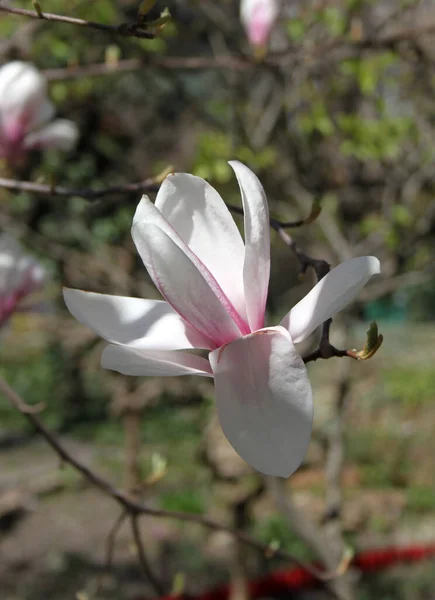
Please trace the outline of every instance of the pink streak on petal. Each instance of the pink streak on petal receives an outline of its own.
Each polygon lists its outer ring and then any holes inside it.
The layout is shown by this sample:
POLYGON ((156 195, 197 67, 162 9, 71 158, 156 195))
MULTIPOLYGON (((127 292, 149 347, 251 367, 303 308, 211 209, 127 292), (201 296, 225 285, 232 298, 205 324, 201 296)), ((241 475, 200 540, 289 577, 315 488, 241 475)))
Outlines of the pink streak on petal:
POLYGON ((263 46, 267 44, 269 37, 275 21, 275 17, 267 5, 267 3, 260 3, 253 10, 252 18, 248 26, 248 37, 251 44, 255 46, 263 46))

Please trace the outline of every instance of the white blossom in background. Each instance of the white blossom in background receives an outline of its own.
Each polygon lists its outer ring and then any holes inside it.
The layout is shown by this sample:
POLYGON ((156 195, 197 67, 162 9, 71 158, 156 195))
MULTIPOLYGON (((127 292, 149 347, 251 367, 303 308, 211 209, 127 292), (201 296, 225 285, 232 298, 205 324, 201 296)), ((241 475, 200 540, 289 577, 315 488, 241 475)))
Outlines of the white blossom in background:
POLYGON ((165 301, 130 298, 66 289, 63 294, 68 308, 75 317, 109 342, 102 355, 102 367, 128 375, 145 376, 197 375, 214 378, 218 414, 225 436, 242 458, 263 473, 285 477, 294 472, 303 460, 311 437, 313 410, 312 393, 305 365, 294 344, 303 341, 319 326, 353 300, 372 275, 380 272, 379 260, 374 257, 361 257, 346 261, 331 271, 284 318, 278 326, 265 328, 265 312, 270 266, 269 211, 264 191, 256 175, 240 162, 230 162, 240 186, 244 211, 244 241, 226 205, 216 190, 201 178, 186 174, 171 175, 163 182, 154 205, 145 195, 138 206, 132 225, 132 237, 147 270, 165 301), (197 349, 208 350, 208 359, 190 351, 197 349))
POLYGON ((32 65, 21 61, 13 61, 0 67, 0 158, 4 158, 12 162, 21 160, 27 151, 34 149, 54 148, 64 150, 70 150, 75 144, 78 137, 78 129, 72 121, 61 119, 52 120, 55 110, 47 95, 47 86, 46 81, 42 74, 32 65))
POLYGON ((267 46, 271 32, 273 28, 279 13, 280 5, 279 0, 242 0, 240 7, 240 17, 250 43, 253 47, 263 49, 267 46))
POLYGON ((42 266, 37 263, 34 259, 28 256, 24 255, 20 245, 14 237, 6 233, 0 235, 0 326, 3 325, 17 308, 21 300, 44 285, 45 277, 45 272, 42 266))

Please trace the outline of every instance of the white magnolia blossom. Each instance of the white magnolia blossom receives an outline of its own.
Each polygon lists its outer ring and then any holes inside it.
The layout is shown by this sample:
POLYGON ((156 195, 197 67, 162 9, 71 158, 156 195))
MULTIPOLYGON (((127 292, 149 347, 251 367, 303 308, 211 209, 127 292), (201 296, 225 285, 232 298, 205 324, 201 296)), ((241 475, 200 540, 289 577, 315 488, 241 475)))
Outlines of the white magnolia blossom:
POLYGON ((32 65, 21 61, 14 61, 4 65, 0 69, 0 158, 6 158, 12 161, 22 158, 28 150, 34 149, 57 148, 63 150, 67 150, 73 147, 78 137, 78 131, 76 125, 71 121, 63 119, 52 120, 55 111, 54 107, 48 98, 46 81, 42 74, 32 65))
POLYGON ((272 30, 279 13, 280 4, 279 0, 242 0, 240 7, 240 17, 247 34, 250 44, 255 47, 266 47, 272 30))
POLYGON ((23 254, 21 247, 15 238, 8 234, 0 234, 0 325, 4 324, 6 321, 17 308, 20 301, 25 297, 42 286, 45 279, 45 272, 42 266, 37 263, 34 259, 23 254))
POLYGON ((155 376, 197 375, 214 378, 218 415, 225 435, 239 455, 259 471, 270 475, 289 476, 302 462, 310 440, 313 414, 312 393, 305 365, 294 344, 303 341, 319 326, 353 300, 372 275, 380 272, 379 260, 374 257, 361 257, 346 261, 330 272, 275 327, 265 327, 265 312, 270 266, 269 212, 264 190, 255 174, 240 162, 230 162, 240 185, 244 211, 244 241, 226 205, 216 190, 203 179, 187 174, 171 175, 163 182, 154 205, 145 195, 138 206, 133 220, 132 237, 145 266, 165 301, 130 298, 66 289, 64 295, 67 306, 75 317, 109 342, 102 355, 102 367, 128 375, 155 376), (208 350, 208 359, 191 351, 197 349, 208 350))

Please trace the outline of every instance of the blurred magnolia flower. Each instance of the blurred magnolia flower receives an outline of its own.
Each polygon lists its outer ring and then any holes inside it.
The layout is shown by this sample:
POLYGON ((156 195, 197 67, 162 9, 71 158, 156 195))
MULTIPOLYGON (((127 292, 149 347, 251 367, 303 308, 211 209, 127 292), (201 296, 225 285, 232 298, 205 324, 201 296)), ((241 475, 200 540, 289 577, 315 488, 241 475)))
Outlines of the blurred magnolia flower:
POLYGON ((294 344, 303 341, 319 326, 353 300, 372 275, 380 272, 378 258, 362 257, 348 260, 330 272, 284 318, 277 327, 265 327, 265 312, 270 266, 269 212, 264 191, 256 175, 240 162, 230 162, 240 185, 244 211, 245 244, 227 207, 217 191, 201 178, 186 174, 171 175, 163 182, 154 205, 145 195, 138 206, 133 220, 132 237, 146 268, 165 301, 121 297, 66 289, 64 295, 67 306, 75 317, 109 342, 102 355, 102 367, 128 375, 153 376, 198 375, 214 378, 218 414, 225 436, 242 458, 262 473, 287 477, 300 465, 305 455, 311 435, 313 411, 312 394, 306 368, 294 344), (208 359, 189 351, 197 349, 209 350, 208 359))
POLYGON ((54 114, 54 107, 48 98, 46 81, 42 74, 32 65, 18 61, 14 61, 0 67, 0 157, 13 161, 21 159, 28 150, 35 149, 57 148, 63 150, 67 150, 73 147, 78 137, 78 131, 76 125, 71 121, 63 119, 51 120, 54 114))
POLYGON ((17 308, 22 299, 38 289, 43 285, 45 278, 45 272, 42 266, 37 263, 34 259, 23 255, 21 247, 14 237, 8 234, 0 234, 0 326, 4 324, 7 320, 17 308))
POLYGON ((267 45, 271 32, 279 13, 279 0, 242 0, 240 7, 240 15, 242 23, 246 31, 250 44, 254 47, 264 49, 267 45))

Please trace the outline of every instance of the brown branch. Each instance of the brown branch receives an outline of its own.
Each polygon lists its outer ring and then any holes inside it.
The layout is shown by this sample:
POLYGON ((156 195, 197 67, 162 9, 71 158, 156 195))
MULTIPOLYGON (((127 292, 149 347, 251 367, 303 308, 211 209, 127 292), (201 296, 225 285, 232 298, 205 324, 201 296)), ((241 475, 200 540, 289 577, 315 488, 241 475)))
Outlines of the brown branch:
POLYGON ((405 29, 377 38, 367 38, 354 43, 361 48, 394 48, 399 44, 403 42, 412 42, 419 39, 422 36, 435 34, 435 24, 434 22, 421 26, 405 29))
MULTIPOLYGON (((320 559, 327 569, 333 569, 337 564, 337 559, 331 552, 328 541, 324 537, 313 522, 295 505, 291 492, 285 481, 276 477, 266 476, 266 480, 267 486, 275 502, 278 509, 287 520, 293 530, 314 552, 316 556, 320 559)), ((349 596, 341 577, 328 582, 327 586, 337 599, 341 600, 348 600, 349 596)), ((339 566, 335 568, 336 577, 340 576, 347 570, 348 562, 346 555, 338 558, 339 566)))
POLYGON ((259 66, 251 57, 240 55, 224 55, 215 57, 211 56, 153 56, 149 58, 137 59, 138 58, 121 60, 111 63, 99 63, 80 66, 70 66, 65 68, 47 69, 42 72, 48 81, 63 81, 85 77, 96 77, 134 71, 146 68, 156 68, 172 70, 225 70, 242 71, 259 66))
MULTIPOLYGON (((298 51, 270 54, 264 61, 259 62, 250 56, 242 55, 194 56, 154 56, 148 59, 125 59, 112 63, 101 63, 44 70, 44 74, 48 80, 65 80, 83 77, 91 77, 102 76, 138 70, 145 67, 181 70, 200 70, 205 69, 243 71, 264 66, 268 67, 282 66, 287 68, 293 64, 304 63, 308 68, 312 68, 315 64, 316 59, 334 58, 334 50, 348 50, 351 56, 358 50, 394 48, 400 43, 414 41, 422 35, 427 35, 435 33, 435 23, 416 28, 412 28, 380 37, 369 37, 362 40, 351 40, 344 38, 336 39, 315 46, 308 49, 302 48, 298 51)), ((38 18, 35 12, 14 9, 33 17, 38 18)), ((112 26, 100 26, 98 27, 111 30, 112 26)), ((112 27, 119 34, 118 27, 112 27)), ((83 24, 89 23, 83 20, 83 24)))
POLYGON ((317 349, 303 358, 305 364, 321 359, 329 359, 333 357, 348 357, 358 361, 358 356, 356 351, 347 349, 343 350, 337 348, 330 343, 329 336, 330 327, 332 323, 332 319, 330 319, 323 324, 322 336, 317 349))
POLYGON ((6 189, 17 192, 27 192, 39 195, 57 196, 64 197, 80 197, 90 201, 95 201, 107 196, 118 194, 135 194, 147 192, 157 191, 160 183, 160 176, 152 177, 137 183, 132 183, 114 186, 94 190, 90 189, 75 189, 56 185, 42 184, 34 182, 24 181, 19 181, 10 179, 0 178, 0 188, 6 189))
MULTIPOLYGON (((124 508, 114 523, 109 532, 106 539, 106 546, 104 567, 106 572, 109 574, 112 568, 116 539, 119 532, 124 522, 128 515, 128 510, 127 512, 124 508)), ((98 579, 97 584, 97 588, 96 595, 99 593, 102 587, 104 574, 102 574, 98 579)))
MULTIPOLYGON (((334 401, 334 417, 328 437, 328 445, 325 469, 326 487, 326 509, 323 521, 325 538, 329 543, 331 555, 337 560, 346 553, 346 545, 343 536, 342 514, 343 508, 343 495, 342 484, 345 455, 345 443, 344 438, 346 405, 349 398, 351 382, 350 377, 350 364, 346 362, 338 362, 338 378, 334 401)), ((343 589, 352 599, 355 595, 352 579, 348 573, 341 580, 343 589)))
MULTIPOLYGON (((295 254, 300 264, 302 275, 310 267, 314 270, 318 282, 330 272, 330 266, 328 262, 322 259, 316 259, 306 254, 285 230, 285 228, 296 227, 300 227, 306 223, 306 219, 290 222, 282 222, 271 217, 270 220, 270 226, 275 230, 286 245, 290 247, 295 254)), ((322 334, 318 348, 303 359, 305 364, 320 359, 328 359, 334 357, 347 357, 358 360, 357 352, 353 350, 341 350, 332 345, 329 340, 329 336, 332 319, 328 319, 323 325, 322 334)), ((234 213, 243 215, 243 211, 241 208, 227 204, 228 208, 234 213)))
POLYGON ((103 24, 96 22, 50 13, 40 12, 19 8, 11 7, 0 2, 0 11, 13 15, 54 22, 59 22, 98 30, 123 36, 150 39, 154 39, 155 35, 142 27, 140 23, 136 22, 123 23, 116 26, 103 24))
MULTIPOLYGON (((119 194, 136 194, 148 192, 157 192, 163 177, 171 170, 167 169, 161 174, 155 177, 151 177, 141 182, 118 185, 94 190, 87 188, 78 189, 26 181, 22 181, 10 179, 0 178, 0 188, 20 192, 27 192, 39 195, 57 196, 64 197, 80 197, 86 200, 95 201, 107 196, 119 194)), ((296 228, 305 224, 307 220, 300 220, 292 222, 283 222, 271 217, 270 220, 271 227, 278 231, 287 228, 296 228)), ((302 258, 303 252, 301 254, 301 261, 304 261, 305 269, 309 266, 319 270, 325 270, 326 261, 312 259, 308 257, 302 258)), ((243 215, 243 208, 228 204, 227 205, 231 212, 243 215)), ((297 247, 292 240, 290 244, 296 253, 297 247)), ((285 238, 286 243, 289 238, 285 238)))
POLYGON ((173 511, 152 507, 136 500, 113 485, 74 457, 46 427, 36 414, 28 411, 29 407, 1 376, 0 378, 0 390, 9 402, 13 408, 17 409, 31 423, 63 461, 71 465, 98 489, 118 502, 125 511, 131 516, 137 516, 143 514, 156 517, 175 519, 200 525, 211 530, 226 532, 242 543, 253 548, 267 557, 274 557, 294 562, 316 578, 319 582, 327 582, 336 576, 336 570, 325 572, 303 562, 287 551, 273 548, 269 545, 259 541, 243 531, 235 530, 230 526, 222 524, 202 515, 173 511))
POLYGON ((149 562, 145 552, 139 526, 139 518, 137 514, 132 514, 130 518, 134 541, 138 559, 142 569, 157 594, 161 597, 165 592, 164 587, 155 574, 149 562))

